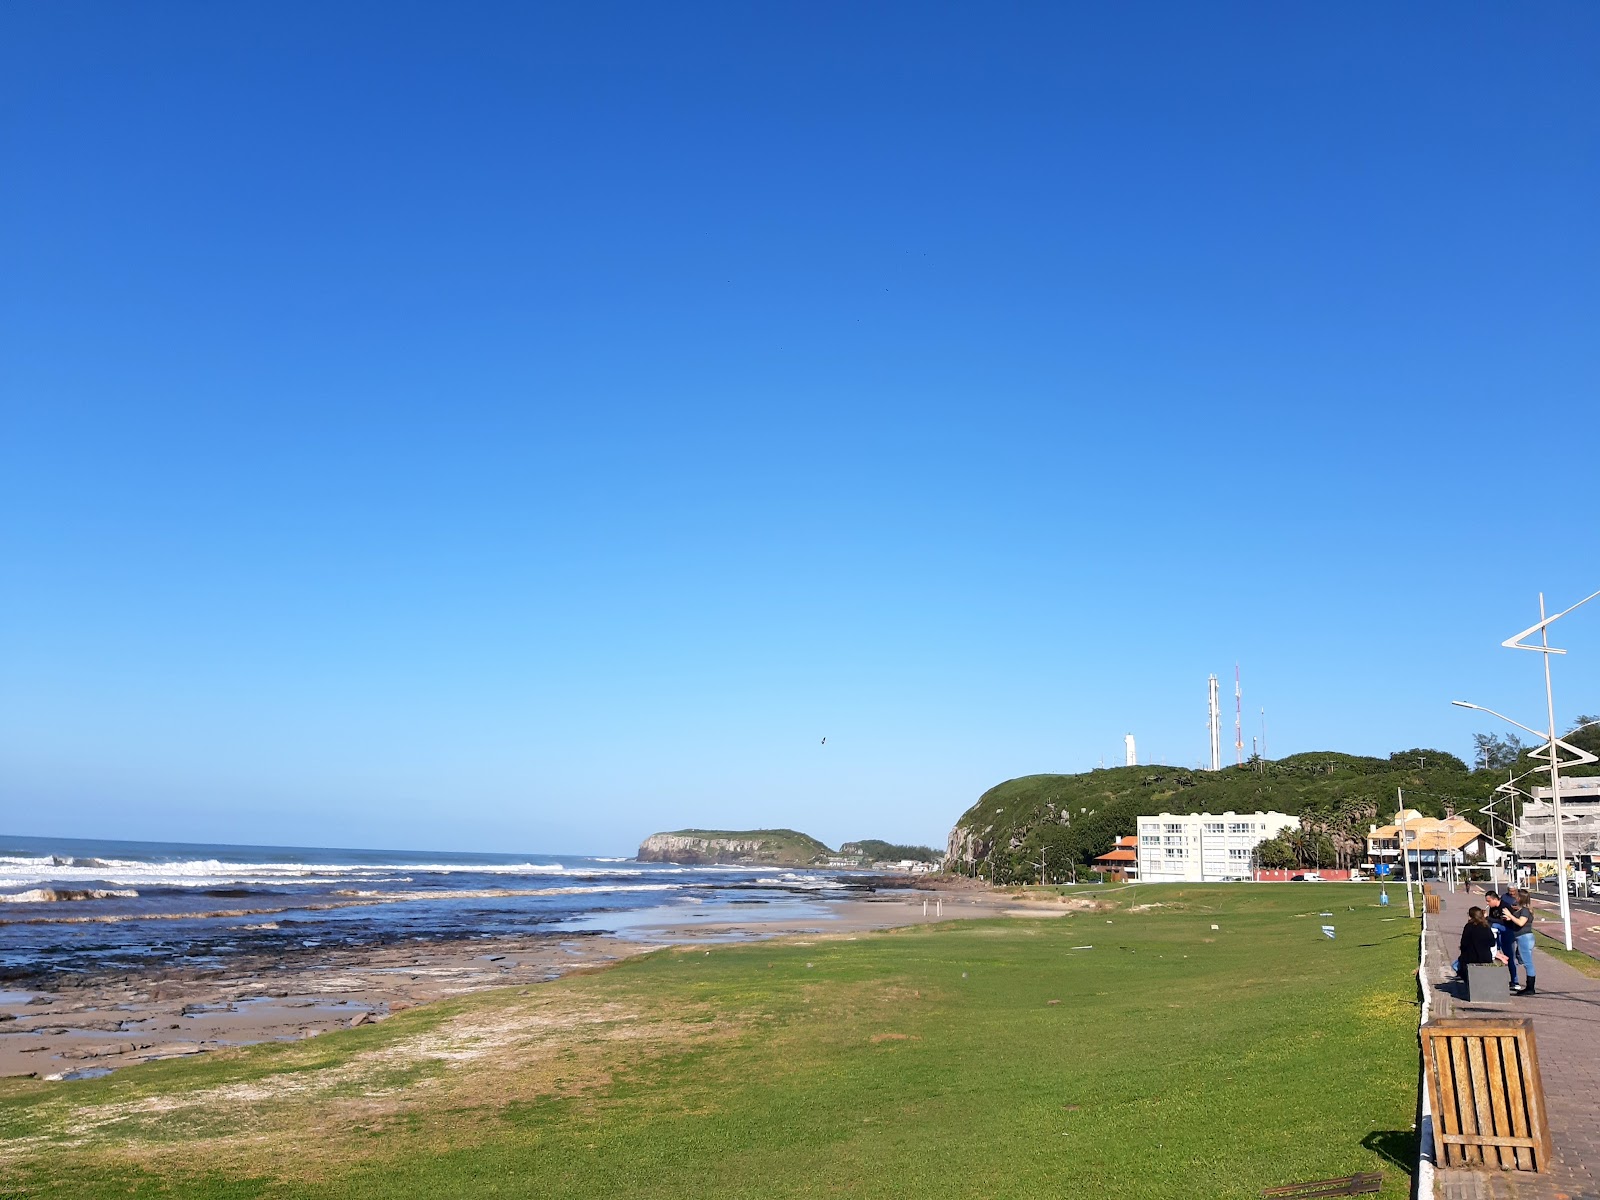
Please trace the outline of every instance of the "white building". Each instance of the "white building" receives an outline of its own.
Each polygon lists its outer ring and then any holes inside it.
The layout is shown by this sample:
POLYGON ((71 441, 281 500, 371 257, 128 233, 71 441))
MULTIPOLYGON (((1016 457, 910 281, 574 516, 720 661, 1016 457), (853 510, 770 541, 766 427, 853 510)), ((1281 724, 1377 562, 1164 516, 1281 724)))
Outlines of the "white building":
POLYGON ((1215 882, 1252 878, 1253 857, 1256 845, 1300 824, 1297 819, 1279 812, 1225 813, 1216 816, 1208 813, 1175 815, 1167 813, 1138 819, 1138 875, 1141 882, 1215 882))
MULTIPOLYGON (((1569 861, 1600 858, 1600 777, 1563 777, 1561 781, 1563 829, 1563 849, 1569 861)), ((1513 840, 1516 853, 1522 863, 1553 867, 1555 859, 1555 822, 1551 788, 1534 787, 1530 801, 1524 805, 1515 829, 1513 840)))

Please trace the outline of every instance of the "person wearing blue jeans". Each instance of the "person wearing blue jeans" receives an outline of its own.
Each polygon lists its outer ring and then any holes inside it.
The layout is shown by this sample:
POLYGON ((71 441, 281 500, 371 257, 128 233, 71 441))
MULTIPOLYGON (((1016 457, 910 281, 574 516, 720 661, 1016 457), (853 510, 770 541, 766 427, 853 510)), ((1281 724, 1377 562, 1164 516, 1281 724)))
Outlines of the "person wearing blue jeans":
POLYGON ((1492 911, 1490 919, 1496 930, 1499 941, 1499 948, 1507 963, 1512 987, 1516 986, 1516 968, 1517 956, 1515 939, 1517 930, 1508 920, 1508 916, 1518 904, 1514 889, 1508 886, 1492 911))
MULTIPOLYGON (((1517 902, 1505 914, 1506 924, 1514 939, 1516 954, 1522 960, 1524 975, 1524 986, 1516 991, 1518 995, 1529 996, 1536 994, 1536 971, 1533 954, 1534 935, 1530 892, 1525 889, 1518 889, 1513 899, 1517 902)), ((1515 958, 1511 966, 1513 987, 1515 983, 1515 958)))

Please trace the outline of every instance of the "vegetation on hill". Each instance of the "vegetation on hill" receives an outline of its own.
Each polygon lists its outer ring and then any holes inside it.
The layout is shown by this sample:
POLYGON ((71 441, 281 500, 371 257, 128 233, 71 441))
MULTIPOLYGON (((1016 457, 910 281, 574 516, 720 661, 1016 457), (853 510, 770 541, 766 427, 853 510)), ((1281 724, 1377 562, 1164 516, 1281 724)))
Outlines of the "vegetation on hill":
POLYGON ((814 837, 791 829, 727 830, 686 829, 650 835, 641 845, 637 856, 640 862, 715 863, 737 863, 798 866, 819 865, 841 859, 852 860, 864 867, 876 862, 912 860, 937 864, 942 857, 930 847, 896 844, 874 838, 847 843, 836 853, 814 837))
MULTIPOLYGON (((1579 715, 1572 723, 1571 730, 1562 735, 1563 740, 1574 746, 1593 754, 1600 755, 1600 715, 1579 715)), ((1501 738, 1501 746, 1516 748, 1515 760, 1508 763, 1502 760, 1493 772, 1503 782, 1506 775, 1518 776, 1529 772, 1542 772, 1545 764, 1542 758, 1537 759, 1516 738, 1501 738)), ((1576 777, 1600 775, 1600 763, 1578 767, 1563 767, 1562 774, 1576 777)), ((1546 780, 1535 774, 1518 785, 1525 787, 1544 785, 1546 780)))
MULTIPOLYGON (((1406 805, 1435 817, 1457 812, 1488 830, 1492 821, 1481 812, 1507 774, 1533 769, 1538 763, 1522 751, 1511 767, 1472 770, 1455 754, 1419 747, 1381 758, 1330 752, 1304 753, 1273 761, 1259 760, 1213 772, 1161 766, 1113 768, 1072 775, 1035 775, 1009 780, 989 790, 960 818, 949 839, 946 869, 1013 882, 1037 882, 1043 855, 1045 875, 1053 879, 1087 867, 1093 858, 1110 849, 1116 837, 1136 833, 1136 817, 1155 814, 1273 810, 1300 817, 1302 828, 1281 840, 1295 866, 1343 866, 1359 860, 1370 825, 1388 823, 1402 790, 1406 805)), ((1600 754, 1600 725, 1567 739, 1600 754)), ((1495 833, 1504 835, 1504 817, 1495 821, 1495 833)), ((1525 787, 1542 783, 1536 775, 1522 782, 1525 787)))
POLYGON ((833 854, 827 846, 813 837, 791 829, 761 829, 744 831, 686 829, 650 835, 642 844, 637 856, 640 861, 666 861, 686 863, 739 863, 804 866, 833 854))
MULTIPOLYGON (((1542 760, 1533 758, 1521 738, 1514 734, 1481 733, 1474 735, 1474 767, 1498 771, 1501 776, 1518 774, 1544 766, 1542 760)), ((1600 716, 1580 714, 1569 724, 1569 732, 1562 735, 1566 742, 1600 756, 1600 716)), ((1574 776, 1600 774, 1600 764, 1568 769, 1574 776)))
POLYGON ((878 839, 865 839, 846 843, 840 847, 839 854, 858 856, 868 863, 911 861, 931 863, 939 862, 942 856, 932 847, 889 843, 878 839))

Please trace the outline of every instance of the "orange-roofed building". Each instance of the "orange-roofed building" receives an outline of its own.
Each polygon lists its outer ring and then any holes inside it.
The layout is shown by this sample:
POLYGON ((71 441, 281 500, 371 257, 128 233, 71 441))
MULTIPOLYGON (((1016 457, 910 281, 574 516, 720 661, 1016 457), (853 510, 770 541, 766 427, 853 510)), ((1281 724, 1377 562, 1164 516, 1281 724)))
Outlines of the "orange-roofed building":
POLYGON ((1400 846, 1403 840, 1412 875, 1416 878, 1437 878, 1452 867, 1461 867, 1494 861, 1500 853, 1496 844, 1470 821, 1458 816, 1441 819, 1427 817, 1416 810, 1400 810, 1389 825, 1371 827, 1367 840, 1369 862, 1374 866, 1388 863, 1394 876, 1404 874, 1400 846))
POLYGON ((1123 882, 1137 879, 1137 854, 1138 838, 1134 836, 1125 836, 1117 838, 1114 848, 1106 854, 1096 857, 1092 862, 1093 868, 1104 874, 1108 882, 1123 882))

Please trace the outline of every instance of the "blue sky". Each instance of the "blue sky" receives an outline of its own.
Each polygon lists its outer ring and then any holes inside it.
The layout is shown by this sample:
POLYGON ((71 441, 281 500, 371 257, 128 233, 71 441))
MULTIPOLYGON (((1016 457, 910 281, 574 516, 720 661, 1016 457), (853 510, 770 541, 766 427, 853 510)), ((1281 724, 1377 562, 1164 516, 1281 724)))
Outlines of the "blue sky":
MULTIPOLYGON (((534 5, 11 3, 0 16, 0 797, 9 833, 616 853, 661 827, 795 825, 832 842, 871 835, 936 843, 981 790, 1010 776, 1113 762, 1131 729, 1145 756, 1192 766, 1205 755, 1205 676, 1244 672, 1247 743, 1267 707, 1268 751, 1468 748, 1484 722, 1447 705, 1465 697, 1542 725, 1539 661, 1497 644, 1535 619, 1539 590, 1561 606, 1600 588, 1591 532, 1600 342, 1600 10, 1591 5, 534 5)), ((1557 715, 1600 709, 1600 600, 1561 626, 1557 715)))

